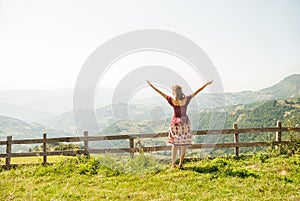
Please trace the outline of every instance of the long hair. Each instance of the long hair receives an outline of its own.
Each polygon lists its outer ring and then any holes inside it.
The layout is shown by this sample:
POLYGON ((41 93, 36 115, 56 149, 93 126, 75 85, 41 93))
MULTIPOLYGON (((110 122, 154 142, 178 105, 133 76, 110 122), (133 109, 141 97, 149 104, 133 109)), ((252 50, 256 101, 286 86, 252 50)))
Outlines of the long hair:
POLYGON ((175 97, 175 99, 182 100, 185 98, 185 95, 182 91, 182 87, 178 85, 174 85, 173 87, 172 85, 172 92, 175 97))

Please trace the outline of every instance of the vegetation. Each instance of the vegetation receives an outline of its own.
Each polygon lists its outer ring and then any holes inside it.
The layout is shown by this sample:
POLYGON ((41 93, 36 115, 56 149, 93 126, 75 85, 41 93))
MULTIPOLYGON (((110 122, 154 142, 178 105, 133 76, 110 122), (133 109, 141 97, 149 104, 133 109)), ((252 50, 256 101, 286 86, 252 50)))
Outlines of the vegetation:
MULTIPOLYGON (((79 143, 64 143, 58 142, 60 143, 52 143, 47 144, 46 150, 49 151, 55 151, 70 150, 74 150, 83 149, 84 147, 82 143, 78 144, 79 143)), ((33 148, 29 148, 29 152, 36 152, 43 151, 43 145, 37 145, 33 148)))
MULTIPOLYGON (((230 106, 226 108, 226 116, 224 124, 224 128, 232 128, 233 123, 237 123, 239 128, 260 127, 265 127, 276 126, 276 121, 281 120, 284 126, 292 127, 293 126, 299 126, 300 122, 300 98, 292 98, 288 99, 267 101, 243 105, 230 106)), ((110 134, 151 133, 167 131, 169 118, 164 121, 148 121, 144 120, 140 121, 121 121, 111 124, 104 129, 104 133, 110 134)), ((191 120, 193 129, 208 129, 211 122, 212 110, 205 110, 200 112, 198 111, 190 111, 189 115, 191 120)), ((262 134, 240 134, 238 139, 242 142, 261 141, 266 141, 273 142, 276 133, 264 133, 262 134)), ((118 141, 104 142, 91 142, 89 147, 108 147, 128 147, 129 145, 128 141, 122 140, 116 140, 118 141)), ((166 145, 166 139, 162 138, 157 138, 155 139, 142 139, 141 142, 144 146, 166 145)), ((40 151, 41 147, 40 144, 33 147, 28 147, 31 145, 13 145, 13 152, 26 151, 30 148, 30 151, 40 151)), ((65 145, 61 143, 60 145, 56 144, 48 147, 48 150, 55 150, 78 149, 78 145, 65 145)), ((240 148, 241 153, 255 152, 264 150, 263 146, 251 148, 240 148)), ((215 155, 233 154, 233 149, 223 149, 221 150, 213 150, 212 154, 215 155)), ((233 138, 232 135, 221 135, 218 142, 233 142, 233 138)), ((10 125, 11 128, 15 127, 19 129, 19 123, 15 120, 12 122, 5 118, 8 122, 2 126, 10 125)), ((195 138, 194 143, 202 143, 206 139, 202 135, 195 138)), ((5 146, 0 146, 0 152, 5 152, 5 146)), ((287 139, 290 137, 285 133, 283 133, 283 139, 287 139)), ((164 155, 169 153, 163 153, 164 155)))
POLYGON ((141 154, 132 159, 123 157, 103 155, 92 158, 80 157, 64 158, 54 165, 22 166, 16 169, 0 171, 0 192, 0 200, 99 200, 103 199, 112 200, 231 200, 300 200, 300 155, 282 155, 273 153, 265 155, 261 154, 250 156, 232 157, 197 160, 191 160, 185 163, 184 169, 170 169, 166 162, 157 160, 149 156, 141 154))

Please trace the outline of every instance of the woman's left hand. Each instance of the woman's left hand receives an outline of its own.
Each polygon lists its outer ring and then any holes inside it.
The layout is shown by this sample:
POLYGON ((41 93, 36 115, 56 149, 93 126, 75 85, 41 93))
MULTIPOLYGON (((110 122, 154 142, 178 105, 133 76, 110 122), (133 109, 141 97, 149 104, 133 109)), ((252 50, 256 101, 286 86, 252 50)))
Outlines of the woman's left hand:
POLYGON ((207 85, 212 84, 213 80, 209 81, 206 83, 207 85))

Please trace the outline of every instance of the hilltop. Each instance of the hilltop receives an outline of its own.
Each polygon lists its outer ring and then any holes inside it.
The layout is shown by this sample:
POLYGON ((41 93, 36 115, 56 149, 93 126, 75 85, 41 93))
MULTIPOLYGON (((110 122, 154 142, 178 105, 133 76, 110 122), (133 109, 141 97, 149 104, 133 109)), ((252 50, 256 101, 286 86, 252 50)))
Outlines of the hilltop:
POLYGON ((295 98, 300 96, 300 74, 293 74, 283 79, 283 80, 276 84, 270 87, 257 91, 263 94, 269 95, 270 98, 275 99, 294 98, 295 98))
MULTIPOLYGON (((285 99, 290 98, 295 98, 300 97, 300 74, 294 74, 284 78, 284 79, 277 83, 272 86, 256 91, 247 91, 232 93, 225 92, 225 97, 227 107, 228 106, 232 105, 245 104, 259 102, 269 100, 285 99)), ((209 103, 206 101, 210 99, 209 98, 208 95, 203 94, 203 95, 199 97, 199 101, 204 101, 203 105, 206 106, 205 105, 209 106, 209 103)))

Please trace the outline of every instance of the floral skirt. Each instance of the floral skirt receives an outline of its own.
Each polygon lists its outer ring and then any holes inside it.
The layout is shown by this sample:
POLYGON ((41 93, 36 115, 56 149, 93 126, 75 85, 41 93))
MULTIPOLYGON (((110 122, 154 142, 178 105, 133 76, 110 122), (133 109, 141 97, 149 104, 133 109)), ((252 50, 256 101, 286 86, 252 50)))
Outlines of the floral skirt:
POLYGON ((192 144, 192 133, 191 126, 188 116, 178 117, 173 116, 170 122, 169 131, 168 129, 169 137, 168 142, 174 145, 175 146, 188 146, 192 144))

